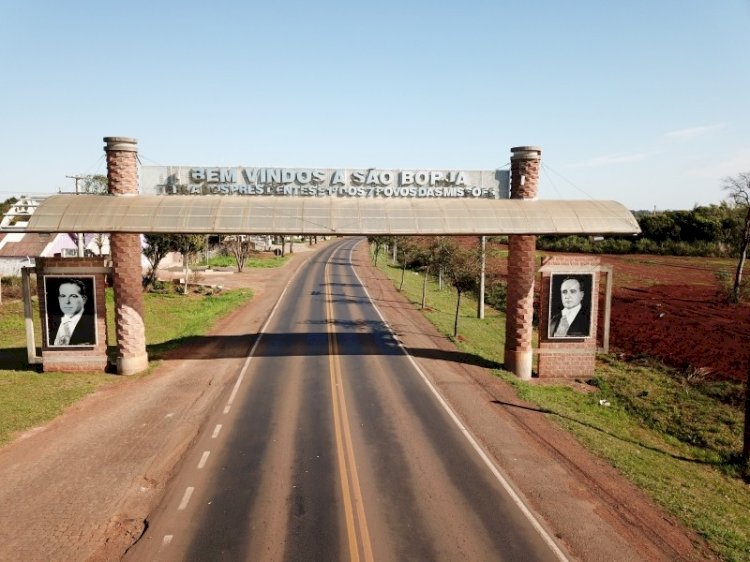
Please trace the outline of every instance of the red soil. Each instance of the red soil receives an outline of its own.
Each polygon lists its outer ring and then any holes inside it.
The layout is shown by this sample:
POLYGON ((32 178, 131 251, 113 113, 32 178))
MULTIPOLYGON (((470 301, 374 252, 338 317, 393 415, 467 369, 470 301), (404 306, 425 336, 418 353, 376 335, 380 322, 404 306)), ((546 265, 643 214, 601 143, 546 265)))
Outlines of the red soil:
MULTIPOLYGON (((750 365, 750 304, 732 305, 726 303, 716 272, 721 269, 732 279, 736 262, 722 259, 640 255, 600 256, 603 265, 612 266, 614 282, 610 331, 610 350, 629 356, 651 356, 679 369, 690 369, 712 380, 727 380, 746 381, 750 365)), ((489 284, 494 279, 503 279, 507 276, 506 245, 488 245, 487 271, 489 284)), ((464 247, 477 247, 477 237, 462 237, 457 240, 464 247)))
POLYGON ((731 379, 742 382, 747 378, 750 361, 750 305, 727 305, 714 272, 719 268, 730 272, 733 265, 731 261, 688 258, 645 256, 602 256, 603 263, 613 266, 615 285, 613 293, 610 343, 612 348, 630 355, 646 355, 658 358, 670 365, 685 369, 698 369, 710 379, 731 379))

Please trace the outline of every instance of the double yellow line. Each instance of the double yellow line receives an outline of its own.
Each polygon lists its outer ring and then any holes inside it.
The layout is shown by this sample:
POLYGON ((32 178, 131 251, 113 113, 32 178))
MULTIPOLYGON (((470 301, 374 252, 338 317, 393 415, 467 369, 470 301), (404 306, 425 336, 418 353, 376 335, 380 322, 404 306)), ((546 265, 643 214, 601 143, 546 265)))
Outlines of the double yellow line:
POLYGON ((333 413, 338 463, 341 482, 350 555, 350 560, 370 562, 374 561, 364 508, 364 504, 358 477, 348 418, 340 366, 332 303, 333 297, 330 280, 330 267, 331 257, 325 267, 327 331, 328 335, 329 366, 333 407, 333 413))

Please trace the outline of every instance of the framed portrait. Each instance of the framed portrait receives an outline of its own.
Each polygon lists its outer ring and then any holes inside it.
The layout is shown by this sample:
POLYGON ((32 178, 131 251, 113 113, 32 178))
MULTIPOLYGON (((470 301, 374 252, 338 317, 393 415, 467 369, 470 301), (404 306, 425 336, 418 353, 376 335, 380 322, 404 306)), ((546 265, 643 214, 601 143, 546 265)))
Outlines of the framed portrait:
POLYGON ((97 335, 95 285, 95 276, 81 276, 43 275, 46 307, 45 313, 47 329, 45 334, 47 346, 58 348, 83 347, 91 347, 97 344, 97 335))
POLYGON ((591 337, 592 317, 591 319, 592 301, 593 273, 553 273, 550 280, 550 294, 548 324, 548 339, 577 339, 591 337))

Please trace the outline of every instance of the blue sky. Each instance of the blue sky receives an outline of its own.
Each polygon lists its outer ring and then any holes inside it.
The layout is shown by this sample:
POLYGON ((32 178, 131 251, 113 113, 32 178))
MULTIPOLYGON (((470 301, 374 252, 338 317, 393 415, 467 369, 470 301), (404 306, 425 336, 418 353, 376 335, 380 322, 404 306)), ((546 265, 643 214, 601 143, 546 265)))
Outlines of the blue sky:
POLYGON ((537 145, 543 149, 540 197, 548 199, 616 199, 632 209, 679 209, 722 201, 721 178, 750 170, 750 50, 746 36, 750 25, 750 0, 550 1, 302 1, 195 2, 189 1, 67 2, 27 0, 0 5, 0 109, 0 199, 23 193, 49 193, 74 188, 67 175, 105 173, 102 136, 137 137, 143 163, 161 165, 492 169, 506 166, 512 146, 537 145))

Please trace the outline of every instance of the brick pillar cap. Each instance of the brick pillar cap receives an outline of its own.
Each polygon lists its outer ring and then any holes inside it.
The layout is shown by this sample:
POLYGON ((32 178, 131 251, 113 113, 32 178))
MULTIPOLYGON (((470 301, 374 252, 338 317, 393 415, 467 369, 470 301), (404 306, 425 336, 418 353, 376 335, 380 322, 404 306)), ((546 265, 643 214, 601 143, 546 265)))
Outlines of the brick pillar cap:
POLYGON ((539 159, 540 159, 541 155, 541 147, 535 146, 520 146, 511 148, 512 158, 539 159))
POLYGON ((103 139, 105 143, 105 151, 122 151, 137 152, 137 139, 128 137, 104 137, 103 139))

